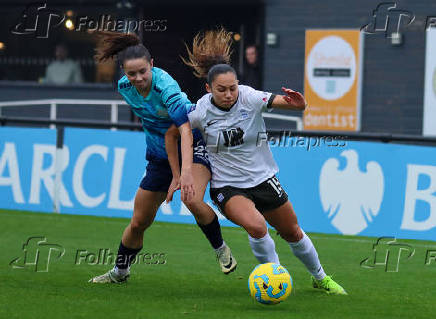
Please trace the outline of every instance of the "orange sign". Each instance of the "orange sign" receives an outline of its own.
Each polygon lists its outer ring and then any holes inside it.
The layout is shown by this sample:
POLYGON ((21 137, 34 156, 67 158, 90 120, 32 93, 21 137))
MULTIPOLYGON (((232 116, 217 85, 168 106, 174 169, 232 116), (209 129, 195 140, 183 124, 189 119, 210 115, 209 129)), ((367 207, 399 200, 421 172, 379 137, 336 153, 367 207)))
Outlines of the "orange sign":
POLYGON ((304 129, 309 130, 360 131, 360 101, 363 47, 363 37, 360 30, 306 30, 305 70, 304 93, 309 105, 304 113, 304 129))

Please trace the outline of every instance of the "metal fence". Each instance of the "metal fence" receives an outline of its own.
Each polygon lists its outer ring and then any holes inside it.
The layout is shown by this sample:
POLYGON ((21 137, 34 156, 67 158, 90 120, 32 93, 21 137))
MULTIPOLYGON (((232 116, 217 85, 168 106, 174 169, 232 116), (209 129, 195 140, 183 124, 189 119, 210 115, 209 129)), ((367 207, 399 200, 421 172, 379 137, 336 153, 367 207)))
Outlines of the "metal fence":
MULTIPOLYGON (((43 99, 41 100, 34 100, 12 101, 0 102, 0 116, 2 116, 2 108, 11 107, 29 107, 37 105, 46 105, 50 107, 50 113, 49 120, 54 121, 50 125, 51 128, 55 128, 57 117, 57 109, 58 105, 93 105, 110 107, 110 122, 114 124, 118 122, 118 105, 128 105, 124 100, 108 100, 86 99, 43 99)), ((264 118, 280 120, 291 122, 294 122, 297 130, 303 130, 303 123, 301 118, 297 116, 291 116, 266 112, 262 113, 264 118)), ((112 128, 118 127, 115 125, 111 125, 112 128)), ((36 122, 33 124, 41 124, 41 122, 36 122)), ((69 123, 73 123, 70 120, 69 123)))

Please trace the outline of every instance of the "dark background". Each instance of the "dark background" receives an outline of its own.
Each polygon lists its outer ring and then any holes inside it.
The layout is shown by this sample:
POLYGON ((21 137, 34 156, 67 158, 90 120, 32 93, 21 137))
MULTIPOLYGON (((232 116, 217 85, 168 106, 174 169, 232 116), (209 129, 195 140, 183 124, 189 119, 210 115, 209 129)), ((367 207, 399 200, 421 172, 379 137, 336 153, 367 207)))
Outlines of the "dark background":
MULTIPOLYGON (((305 29, 342 28, 359 29, 371 21, 372 12, 381 2, 372 0, 364 1, 333 0, 329 1, 300 0, 240 1, 186 1, 182 2, 165 0, 141 2, 132 0, 133 8, 117 8, 118 1, 66 1, 48 1, 48 7, 63 11, 73 10, 75 15, 97 16, 103 14, 140 19, 167 19, 167 29, 163 32, 143 32, 143 40, 155 59, 155 66, 165 68, 176 80, 193 101, 203 94, 203 84, 193 76, 190 69, 181 63, 180 55, 186 56, 184 41, 190 42, 197 31, 222 25, 231 31, 242 33, 243 42, 234 42, 233 65, 239 70, 242 50, 249 43, 256 43, 260 48, 263 83, 263 90, 279 93, 282 85, 303 92, 304 74, 305 29), (267 32, 275 32, 279 37, 278 47, 268 47, 265 42, 267 32)), ((425 22, 427 16, 436 16, 436 1, 419 0, 415 1, 397 1, 397 7, 412 12, 415 16, 415 22, 402 29, 404 43, 400 47, 393 46, 383 33, 365 36, 362 93, 361 130, 365 132, 380 132, 414 134, 422 134, 425 49, 425 22)), ((80 62, 86 83, 93 83, 95 79, 95 66, 92 59, 95 46, 95 38, 85 33, 68 31, 63 26, 53 31, 48 39, 37 39, 30 35, 12 35, 8 29, 15 24, 29 1, 2 1, 0 5, 0 41, 6 43, 6 48, 0 52, 0 79, 16 81, 37 81, 44 73, 46 65, 53 54, 55 44, 59 42, 67 43, 70 49, 70 56, 80 62)), ((11 90, 11 82, 0 83, 0 100, 26 99, 26 89, 11 90)), ((119 98, 108 83, 107 89, 87 89, 91 96, 113 98, 119 98)), ((71 96, 83 94, 80 88, 71 87, 62 93, 71 96)), ((50 95, 56 94, 42 85, 39 92, 50 95)), ((301 116, 300 112, 281 112, 301 116)))

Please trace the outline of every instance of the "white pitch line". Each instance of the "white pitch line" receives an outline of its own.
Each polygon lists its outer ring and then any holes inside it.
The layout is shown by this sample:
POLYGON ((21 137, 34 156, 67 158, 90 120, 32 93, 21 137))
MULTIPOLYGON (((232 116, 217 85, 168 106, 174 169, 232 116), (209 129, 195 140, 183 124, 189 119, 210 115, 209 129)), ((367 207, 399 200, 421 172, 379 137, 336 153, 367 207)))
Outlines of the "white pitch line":
MULTIPOLYGON (((374 239, 373 240, 369 239, 357 238, 347 238, 335 237, 315 235, 310 235, 310 232, 308 236, 312 239, 321 240, 329 240, 346 241, 360 243, 371 244, 375 244, 378 238, 379 237, 374 237, 374 239)), ((435 248, 436 250, 436 242, 433 244, 407 243, 414 247, 435 248)), ((236 227, 230 227, 226 226, 228 227, 223 227, 227 231, 231 230, 232 231, 236 231, 240 232, 242 228, 236 227)), ((173 223, 168 223, 164 224, 154 225, 151 227, 167 227, 171 225, 173 223)), ((330 234, 333 236, 340 236, 340 234, 330 234)), ((398 241, 400 244, 402 239, 397 239, 397 243, 398 241)), ((417 241, 419 240, 409 239, 403 239, 406 240, 410 240, 417 241)), ((180 224, 174 223, 174 225, 178 225, 180 224)), ((388 236, 383 236, 386 237, 388 236)))
MULTIPOLYGON (((328 240, 348 241, 353 242, 368 243, 375 244, 378 238, 375 237, 374 240, 365 239, 351 238, 349 238, 327 237, 315 235, 310 235, 309 237, 313 239, 328 240)), ((422 247, 426 248, 430 247, 436 249, 436 241, 433 245, 429 244, 411 243, 407 243, 410 245, 414 247, 422 247)), ((397 239, 397 242, 400 243, 402 239, 397 239)), ((403 239, 406 240, 410 240, 408 239, 403 239)))

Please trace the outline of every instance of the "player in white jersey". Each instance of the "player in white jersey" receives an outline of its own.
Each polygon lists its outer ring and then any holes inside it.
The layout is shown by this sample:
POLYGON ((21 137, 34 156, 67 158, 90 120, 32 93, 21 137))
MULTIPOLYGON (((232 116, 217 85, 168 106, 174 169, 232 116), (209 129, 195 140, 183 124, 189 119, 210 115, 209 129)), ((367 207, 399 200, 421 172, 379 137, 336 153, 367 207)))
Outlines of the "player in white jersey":
MULTIPOLYGON (((250 87, 238 84, 235 70, 228 64, 230 57, 231 34, 222 29, 218 31, 208 31, 204 35, 200 34, 195 37, 192 52, 188 51, 190 60, 184 62, 193 67, 197 76, 206 79, 206 89, 209 93, 202 97, 191 109, 188 115, 192 127, 200 130, 206 143, 212 170, 210 194, 213 200, 227 218, 247 231, 253 253, 261 263, 270 262, 279 262, 274 243, 268 232, 266 221, 276 229, 284 240, 288 242, 292 251, 312 275, 313 287, 322 289, 330 294, 346 294, 345 290, 330 277, 326 275, 320 262, 316 250, 311 241, 298 224, 296 215, 286 193, 275 175, 278 169, 268 145, 263 137, 266 131, 261 112, 268 108, 277 108, 299 110, 304 110, 306 106, 305 98, 299 93, 283 87, 284 96, 255 90, 250 87)), ((177 153, 176 142, 179 131, 173 127, 166 132, 166 147, 170 163, 177 161, 177 153)))

